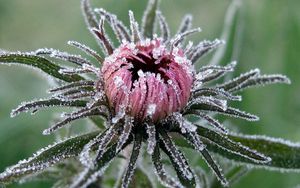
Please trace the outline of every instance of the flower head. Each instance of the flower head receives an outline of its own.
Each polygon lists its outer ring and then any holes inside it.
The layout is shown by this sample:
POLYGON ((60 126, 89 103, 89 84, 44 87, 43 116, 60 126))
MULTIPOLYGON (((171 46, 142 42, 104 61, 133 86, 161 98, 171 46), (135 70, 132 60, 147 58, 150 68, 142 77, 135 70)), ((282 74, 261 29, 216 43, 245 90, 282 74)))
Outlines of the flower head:
POLYGON ((194 65, 202 56, 224 43, 222 40, 202 41, 195 46, 190 40, 186 45, 185 41, 189 35, 201 32, 199 28, 191 29, 191 16, 185 16, 176 35, 171 37, 166 20, 157 9, 158 0, 150 0, 140 29, 131 11, 129 12, 130 24, 130 32, 124 24, 116 16, 102 9, 92 10, 88 0, 82 0, 83 11, 88 26, 106 55, 105 59, 95 51, 79 42, 71 41, 67 44, 77 47, 96 60, 96 64, 101 63, 100 67, 80 56, 51 49, 40 49, 33 52, 20 54, 14 53, 0 54, 10 64, 20 57, 21 63, 27 60, 49 74, 65 82, 69 82, 50 90, 52 96, 48 99, 24 103, 12 112, 12 117, 24 111, 36 111, 42 108, 55 106, 76 107, 75 111, 63 114, 63 119, 44 131, 43 134, 49 134, 63 127, 73 121, 83 118, 91 118, 101 130, 77 138, 72 138, 60 144, 67 143, 63 149, 56 153, 52 151, 54 156, 45 161, 37 161, 42 154, 50 149, 43 150, 30 159, 10 168, 0 175, 0 181, 8 180, 13 176, 21 176, 28 173, 42 170, 65 159, 76 156, 84 170, 79 170, 79 175, 65 187, 86 187, 98 180, 103 174, 110 161, 133 142, 132 153, 128 159, 128 166, 125 171, 122 180, 122 187, 128 187, 133 175, 143 142, 147 143, 147 151, 151 156, 158 179, 167 187, 194 187, 199 184, 195 172, 189 165, 188 160, 173 141, 171 135, 175 133, 179 137, 188 141, 191 146, 202 155, 204 159, 215 173, 222 184, 227 185, 227 181, 220 168, 213 159, 208 149, 217 146, 234 155, 261 164, 269 162, 270 158, 236 142, 225 136, 228 132, 226 128, 211 115, 218 114, 227 115, 252 121, 258 120, 258 117, 229 106, 228 101, 240 101, 241 97, 234 93, 243 89, 264 84, 279 83, 290 83, 289 79, 281 75, 261 75, 257 68, 224 83, 212 84, 212 81, 217 81, 234 70, 236 62, 231 62, 227 66, 211 65, 204 66, 195 71, 194 65), (175 169, 178 180, 168 176, 164 170, 161 155, 161 150, 167 155, 175 169), (110 41, 104 27, 105 22, 111 27, 120 44, 115 48, 110 41), (47 59, 48 56, 73 63, 75 67, 60 67, 47 59), (190 121, 189 116, 205 121, 212 127, 209 129, 200 123, 190 121), (160 26, 159 37, 154 30, 157 21, 160 26), (206 139, 209 134, 215 135, 218 139, 212 140, 206 139), (97 120, 100 116, 102 121, 97 120))
POLYGON ((107 57, 104 61, 102 69, 105 90, 109 103, 114 109, 115 113, 125 113, 135 118, 136 121, 143 121, 148 117, 155 122, 164 118, 174 112, 179 111, 186 105, 189 98, 193 80, 193 75, 194 71, 190 61, 186 57, 182 49, 177 48, 170 52, 160 37, 153 40, 147 39, 136 44, 125 41, 118 49, 114 50, 114 53, 107 57))

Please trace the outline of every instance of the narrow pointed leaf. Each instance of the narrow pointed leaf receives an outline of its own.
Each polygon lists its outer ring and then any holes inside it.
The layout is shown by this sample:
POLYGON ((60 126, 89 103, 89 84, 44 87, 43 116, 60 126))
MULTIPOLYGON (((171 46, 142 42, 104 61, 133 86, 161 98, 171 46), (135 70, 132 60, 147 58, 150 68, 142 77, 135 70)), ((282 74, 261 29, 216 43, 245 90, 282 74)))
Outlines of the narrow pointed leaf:
POLYGON ((42 99, 23 103, 11 112, 11 116, 13 117, 17 115, 22 112, 26 112, 30 111, 34 112, 43 108, 56 106, 79 107, 83 107, 86 105, 86 101, 78 101, 80 100, 74 101, 64 101, 59 99, 53 98, 49 98, 51 99, 42 99))
POLYGON ((151 182, 147 174, 140 169, 138 167, 135 171, 134 176, 133 175, 132 180, 129 187, 135 187, 139 188, 137 187, 146 188, 152 188, 154 187, 151 182))
MULTIPOLYGON (((198 127, 198 133, 201 137, 203 142, 206 146, 208 150, 219 154, 224 157, 228 159, 255 167, 260 168, 267 168, 272 170, 283 171, 300 172, 300 143, 294 143, 282 139, 278 139, 265 136, 238 135, 228 134, 226 139, 225 135, 222 135, 216 132, 203 127, 198 127)), ((189 144, 177 139, 176 144, 183 147, 190 147, 189 144)))
POLYGON ((38 172, 55 164, 65 159, 77 156, 88 142, 99 134, 99 132, 95 132, 87 134, 68 139, 59 143, 55 143, 55 144, 39 151, 32 157, 26 160, 20 161, 18 164, 8 168, 6 171, 0 174, 0 182, 7 183, 11 182, 15 180, 18 180, 24 176, 33 173, 38 172))
MULTIPOLYGON (((227 172, 226 172, 225 176, 228 180, 229 181, 229 185, 231 186, 238 181, 250 171, 250 168, 243 166, 237 166, 235 167, 234 167, 227 172)), ((215 179, 211 182, 210 186, 211 184, 210 188, 218 188, 222 187, 221 183, 216 179, 215 179)))
POLYGON ((228 182, 226 178, 224 176, 222 172, 222 170, 216 162, 212 157, 210 153, 206 150, 208 149, 205 149, 201 151, 201 153, 204 159, 209 166, 213 171, 215 175, 216 175, 218 179, 221 183, 222 185, 227 186, 228 186, 228 182))
MULTIPOLYGON (((94 183, 97 179, 97 177, 91 180, 94 180, 92 181, 91 182, 90 175, 97 174, 97 172, 103 172, 101 171, 106 169, 105 168, 118 154, 117 149, 116 151, 117 145, 118 144, 114 144, 110 147, 103 153, 102 158, 97 161, 97 164, 95 168, 89 168, 82 176, 78 176, 81 178, 79 179, 78 179, 70 186, 73 188, 81 188, 85 186, 86 187, 90 184, 94 183)), ((123 149, 128 146, 128 145, 132 140, 132 138, 130 138, 123 146, 122 150, 123 149)))
MULTIPOLYGON (((270 159, 264 155, 258 152, 251 148, 251 149, 245 146, 238 142, 236 142, 232 140, 226 135, 216 132, 204 127, 198 127, 197 131, 200 136, 201 140, 206 146, 208 149, 214 151, 213 149, 220 151, 221 156, 223 151, 224 153, 224 157, 226 157, 228 153, 229 153, 236 157, 237 158, 244 158, 250 161, 251 159, 252 163, 262 164, 267 163, 270 159)), ((187 144, 184 145, 187 146, 187 144)))
POLYGON ((226 41, 226 45, 224 45, 217 50, 209 64, 212 65, 223 65, 233 60, 237 60, 238 58, 239 51, 241 40, 241 28, 242 30, 241 23, 242 23, 240 17, 241 12, 240 8, 241 2, 238 0, 233 0, 229 6, 226 13, 224 22, 223 31, 220 38, 226 41))
POLYGON ((134 173, 136 168, 137 162, 140 152, 142 142, 142 138, 141 135, 137 134, 134 140, 134 143, 130 158, 127 169, 126 170, 122 180, 122 188, 127 188, 132 180, 132 177, 134 173))
POLYGON ((81 1, 82 7, 82 11, 85 18, 85 21, 89 29, 90 28, 96 28, 98 25, 97 19, 94 13, 90 4, 90 0, 83 0, 81 1))
MULTIPOLYGON (((290 171, 295 171, 300 172, 300 143, 294 143, 282 139, 278 139, 264 136, 258 136, 236 135, 230 135, 229 138, 244 145, 257 151, 271 158, 272 160, 264 165, 254 164, 257 167, 268 167, 273 170, 290 171)), ((237 159, 242 162, 248 163, 246 159, 237 159)))
POLYGON ((190 187, 194 187, 196 184, 195 177, 187 161, 187 160, 181 151, 176 148, 174 144, 171 140, 169 136, 165 132, 161 131, 163 142, 161 139, 160 143, 160 147, 169 158, 173 166, 180 181, 183 185, 183 186, 190 187))
POLYGON ((142 24, 142 33, 145 38, 152 38, 154 29, 154 25, 156 17, 156 12, 158 5, 158 1, 160 0, 150 0, 148 3, 148 4, 147 8, 143 17, 142 24))
POLYGON ((41 70, 47 74, 58 79, 68 82, 83 80, 83 78, 77 75, 68 75, 62 74, 58 71, 62 69, 63 68, 59 66, 42 57, 24 53, 6 53, 4 54, 0 54, 0 64, 20 64, 29 66, 33 68, 36 68, 41 70))
POLYGON ((160 150, 158 146, 157 144, 154 150, 154 152, 152 155, 152 160, 155 171, 155 173, 159 180, 161 184, 169 188, 182 188, 183 186, 177 181, 167 174, 162 163, 161 155, 160 154, 160 150))

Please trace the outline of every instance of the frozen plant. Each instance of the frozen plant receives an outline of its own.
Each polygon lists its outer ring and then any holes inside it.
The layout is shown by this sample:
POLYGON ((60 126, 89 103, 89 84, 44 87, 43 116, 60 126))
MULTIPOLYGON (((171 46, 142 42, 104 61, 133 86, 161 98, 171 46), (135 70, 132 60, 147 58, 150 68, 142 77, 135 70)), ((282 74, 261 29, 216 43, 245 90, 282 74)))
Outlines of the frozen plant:
POLYGON ((215 113, 254 122, 260 119, 256 116, 230 106, 230 101, 239 101, 243 99, 237 93, 247 88, 278 83, 289 84, 290 80, 286 76, 278 74, 264 76, 257 68, 225 82, 220 81, 226 75, 235 71, 236 62, 230 62, 225 67, 214 63, 195 70, 195 64, 206 54, 224 44, 224 40, 202 41, 195 45, 190 41, 186 42, 187 38, 200 32, 201 28, 192 28, 192 19, 190 15, 185 16, 175 36, 171 36, 167 21, 158 9, 159 0, 150 0, 140 25, 136 20, 132 11, 129 11, 129 28, 113 14, 102 9, 92 9, 88 0, 82 0, 82 8, 88 28, 99 44, 103 55, 85 45, 75 41, 69 41, 68 44, 84 52, 93 58, 94 62, 80 56, 53 49, 41 49, 31 52, 1 52, 0 59, 1 64, 23 64, 39 69, 57 80, 57 87, 50 89, 50 98, 23 103, 11 112, 11 117, 15 116, 22 112, 36 112, 47 107, 63 107, 74 111, 62 114, 61 120, 42 132, 46 135, 51 134, 68 125, 73 121, 85 118, 92 120, 96 126, 89 133, 64 139, 37 152, 32 157, 6 169, 0 176, 0 182, 5 184, 17 181, 24 181, 46 176, 57 181, 53 187, 70 187, 74 188, 87 187, 141 187, 145 184, 150 187, 215 187, 219 184, 229 186, 231 182, 253 167, 262 167, 268 169, 297 171, 300 167, 299 158, 300 145, 281 140, 259 136, 248 136, 232 133, 215 118, 215 113), (193 156, 201 156, 213 173, 202 170, 200 166, 190 165, 191 162, 184 152, 193 152, 193 156), (106 24, 111 28, 118 42, 118 46, 114 46, 105 30, 106 24), (70 66, 61 66, 52 61, 56 59, 70 62, 70 66), (120 175, 113 180, 114 184, 109 181, 116 173, 120 175), (221 156, 219 163, 215 159, 214 154, 221 156), (192 151, 182 150, 182 148, 192 148, 192 151), (218 181, 214 181, 212 177, 216 177, 218 181))

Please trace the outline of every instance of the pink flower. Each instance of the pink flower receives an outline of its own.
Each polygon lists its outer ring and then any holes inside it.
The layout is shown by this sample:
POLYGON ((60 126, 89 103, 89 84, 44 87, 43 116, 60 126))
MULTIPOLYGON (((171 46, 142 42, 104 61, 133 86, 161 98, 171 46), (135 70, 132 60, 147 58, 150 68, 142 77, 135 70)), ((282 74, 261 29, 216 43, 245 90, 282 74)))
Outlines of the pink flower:
POLYGON ((103 64, 102 70, 105 86, 105 91, 111 106, 115 109, 116 114, 128 114, 135 118, 135 120, 141 121, 148 117, 155 121, 161 120, 172 113, 180 110, 185 106, 190 96, 190 91, 192 87, 194 70, 193 66, 189 60, 185 57, 183 50, 179 48, 168 50, 159 37, 152 40, 146 40, 136 44, 127 42, 123 42, 119 48, 115 50, 113 54, 106 58, 103 64))

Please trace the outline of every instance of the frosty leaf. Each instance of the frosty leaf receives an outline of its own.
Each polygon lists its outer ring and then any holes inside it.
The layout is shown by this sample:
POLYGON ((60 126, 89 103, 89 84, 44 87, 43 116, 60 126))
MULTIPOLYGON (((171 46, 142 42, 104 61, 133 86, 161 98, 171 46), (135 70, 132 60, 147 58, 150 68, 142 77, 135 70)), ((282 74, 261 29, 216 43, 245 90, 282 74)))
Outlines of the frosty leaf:
POLYGON ((50 93, 55 92, 67 90, 73 89, 78 90, 80 88, 85 87, 83 88, 87 87, 90 88, 94 86, 95 85, 94 81, 82 80, 83 81, 74 82, 63 85, 49 90, 50 93))
POLYGON ((130 41, 130 36, 127 28, 123 23, 123 22, 118 19, 117 16, 109 12, 108 12, 102 8, 98 9, 95 9, 95 12, 99 14, 100 16, 104 16, 109 24, 110 25, 112 25, 112 28, 117 35, 121 34, 122 38, 126 39, 124 40, 126 41, 130 41))
POLYGON ((55 143, 55 144, 47 147, 39 151, 32 157, 26 160, 20 161, 18 164, 8 168, 2 173, 0 175, 0 182, 6 183, 11 182, 15 180, 18 180, 24 176, 30 174, 38 172, 55 164, 60 162, 65 159, 77 156, 81 151, 85 144, 89 143, 88 142, 99 134, 99 132, 93 132, 88 134, 87 134, 68 139, 59 143, 55 143))
POLYGON ((186 108, 187 110, 187 114, 194 110, 204 110, 220 112, 226 112, 228 107, 227 106, 227 101, 225 100, 218 99, 214 97, 208 96, 210 97, 202 96, 190 101, 187 106, 186 108))
POLYGON ((43 132, 44 135, 48 135, 57 130, 67 125, 71 122, 77 120, 85 118, 92 116, 100 115, 104 115, 97 109, 91 109, 84 111, 80 113, 78 113, 73 115, 72 113, 68 116, 62 120, 53 125, 49 128, 45 129, 43 132))
POLYGON ((97 145, 98 149, 97 147, 96 161, 100 160, 101 159, 103 155, 106 150, 107 147, 113 138, 116 133, 116 130, 117 126, 115 125, 113 126, 111 126, 101 139, 100 138, 97 145))
MULTIPOLYGON (((282 139, 278 139, 264 136, 260 136, 238 135, 230 135, 229 138, 244 145, 257 151, 273 159, 267 163, 262 165, 255 163, 249 163, 249 161, 245 159, 240 158, 234 159, 234 160, 249 164, 253 164, 256 167, 261 167, 273 170, 288 171, 295 171, 300 172, 300 143, 294 143, 282 139)), ((228 156, 229 159, 233 159, 232 156, 228 156)))
POLYGON ((85 21, 88 26, 88 28, 96 28, 98 25, 97 19, 91 7, 90 2, 89 0, 83 0, 81 1, 83 16, 84 14, 85 21))
POLYGON ((155 169, 155 173, 157 176, 162 185, 163 185, 169 188, 182 188, 183 186, 181 184, 171 177, 167 175, 167 172, 166 172, 162 163, 161 158, 160 151, 158 146, 156 146, 152 155, 152 161, 155 169))
POLYGON ((130 187, 135 187, 148 188, 152 188, 154 187, 147 174, 140 169, 138 167, 135 171, 134 176, 133 175, 132 180, 129 186, 130 187))
POLYGON ((136 166, 136 165, 140 151, 142 142, 142 136, 138 134, 136 134, 134 140, 133 148, 131 154, 127 169, 126 170, 122 180, 122 188, 128 188, 129 185, 132 180, 132 177, 134 173, 136 166))
POLYGON ((191 29, 192 25, 192 21, 193 19, 192 15, 188 14, 184 16, 179 27, 177 34, 181 34, 185 32, 190 29, 191 29))
POLYGON ((188 141, 194 148, 196 150, 201 153, 204 159, 209 166, 213 171, 218 178, 221 183, 226 186, 228 183, 226 179, 224 177, 221 169, 214 160, 205 147, 205 146, 200 139, 200 136, 196 133, 192 132, 190 133, 184 134, 184 136, 188 141))
POLYGON ((277 74, 278 75, 259 75, 261 76, 251 78, 244 82, 239 85, 240 86, 232 89, 231 88, 231 92, 234 92, 239 91, 243 89, 249 88, 257 86, 262 86, 272 84, 282 83, 286 84, 290 84, 292 82, 286 76, 277 74))
POLYGON ((132 42, 136 43, 142 40, 140 39, 142 38, 140 33, 139 26, 136 20, 135 21, 134 13, 131 11, 129 11, 130 26, 131 32, 131 40, 132 42))
POLYGON ((196 150, 199 152, 203 151, 205 148, 206 147, 201 140, 199 135, 195 132, 189 132, 182 134, 186 139, 194 148, 196 150))
POLYGON ((221 148, 225 150, 230 153, 232 153, 243 158, 249 159, 250 160, 259 164, 269 162, 270 160, 269 156, 266 156, 256 151, 252 148, 251 149, 246 146, 245 146, 238 142, 236 142, 232 140, 225 135, 216 132, 203 127, 199 127, 197 131, 198 133, 201 137, 203 142, 207 145, 208 149, 210 149, 214 144, 217 145, 213 147, 217 148, 221 148))
POLYGON ((126 116, 125 118, 125 122, 123 126, 123 129, 120 136, 119 137, 117 147, 117 151, 119 152, 124 144, 125 144, 129 137, 130 136, 133 125, 132 122, 133 121, 131 117, 126 116))
MULTIPOLYGON (((231 186, 235 183, 246 174, 251 170, 247 167, 243 166, 237 166, 235 167, 234 167, 227 172, 225 173, 225 177, 227 178, 229 183, 231 186)), ((212 180, 210 188, 220 188, 222 186, 219 181, 212 180)))
POLYGON ((163 42, 164 42, 168 41, 170 37, 170 33, 168 24, 165 19, 165 18, 160 11, 157 11, 157 16, 160 26, 161 38, 162 36, 163 42))
MULTIPOLYGON (((175 35, 176 36, 172 39, 171 39, 170 43, 171 41, 171 46, 174 47, 174 46, 178 46, 182 40, 183 40, 187 37, 193 34, 198 33, 202 31, 200 27, 197 28, 188 30, 183 33, 175 35)), ((172 52, 172 48, 170 51, 172 52)))
POLYGON ((220 96, 225 98, 226 99, 230 100, 241 101, 241 96, 232 95, 231 93, 226 91, 222 89, 216 88, 202 88, 198 89, 197 88, 194 92, 193 90, 193 98, 197 98, 196 97, 205 95, 206 96, 220 96))
MULTIPOLYGON (((192 15, 188 14, 184 16, 179 27, 176 35, 181 35, 185 33, 186 31, 190 30, 192 26, 192 22, 193 18, 192 15)), ((184 40, 184 38, 181 38, 178 42, 178 44, 182 44, 184 40)))
POLYGON ((213 50, 220 46, 220 45, 225 43, 225 41, 217 39, 213 40, 215 41, 206 41, 200 42, 200 44, 195 47, 194 51, 190 56, 190 60, 193 62, 191 63, 196 63, 201 57, 213 50))
MULTIPOLYGON (((51 57, 61 60, 73 63, 73 64, 81 66, 85 64, 89 65, 93 64, 90 61, 84 58, 79 55, 70 54, 66 52, 62 52, 57 50, 54 51, 53 50, 51 54, 49 54, 50 56, 51 57)), ((39 51, 37 54, 40 53, 39 51)))
POLYGON ((167 133, 163 131, 160 131, 161 138, 160 146, 164 152, 165 153, 166 153, 171 161, 172 164, 180 181, 184 186, 189 187, 194 187, 196 183, 194 175, 188 164, 187 160, 181 151, 176 148, 176 147, 167 133))
POLYGON ((156 11, 158 8, 158 1, 160 0, 149 0, 146 11, 145 10, 144 15, 142 21, 142 33, 145 38, 151 38, 153 35, 154 25, 156 17, 156 11))
MULTIPOLYGON (((106 130, 102 132, 93 139, 88 142, 84 147, 81 152, 79 156, 79 160, 84 166, 89 168, 92 167, 93 167, 94 163, 93 164, 94 159, 91 155, 92 150, 93 152, 98 146, 98 151, 101 144, 103 145, 103 141, 106 145, 105 141, 102 140, 107 139, 108 132, 111 132, 112 129, 106 129, 106 130), (104 138, 105 137, 107 138, 104 138)), ((106 149, 105 147, 104 149, 106 149)))
POLYGON ((225 134, 229 133, 228 132, 228 131, 219 121, 204 113, 197 111, 196 110, 194 114, 200 117, 200 118, 205 120, 211 125, 218 130, 225 134))
POLYGON ((95 51, 89 47, 76 41, 68 41, 68 44, 73 46, 81 50, 86 53, 86 54, 91 56, 95 58, 97 60, 98 60, 99 63, 102 63, 103 62, 103 58, 95 51))
POLYGON ((202 155, 204 159, 209 166, 213 171, 217 177, 220 182, 221 182, 223 186, 228 186, 228 182, 224 176, 221 169, 217 163, 215 161, 207 150, 208 149, 203 149, 201 152, 202 155))
MULTIPOLYGON (((265 155, 258 152, 245 146, 238 142, 236 142, 231 139, 226 135, 221 134, 204 127, 199 127, 197 130, 198 134, 200 135, 201 141, 205 144, 207 149, 214 151, 219 151, 221 152, 216 152, 227 158, 227 154, 228 155, 238 158, 243 158, 247 160, 248 161, 252 161, 252 163, 260 164, 264 164, 270 161, 270 158, 265 156, 265 155)), ((181 142, 176 142, 178 145, 183 146, 189 146, 181 142)))
MULTIPOLYGON (((118 153, 116 150, 117 144, 114 144, 111 146, 103 153, 102 158, 95 162, 97 163, 95 167, 93 168, 87 168, 85 172, 80 173, 77 179, 73 183, 70 187, 75 188, 81 188, 90 184, 91 184, 96 181, 99 176, 93 176, 95 177, 91 179, 90 177, 91 175, 95 175, 103 173, 106 168, 109 164, 118 154, 118 153)), ((123 146, 122 150, 123 149, 128 146, 128 145, 132 140, 132 138, 130 138, 123 146)))
POLYGON ((51 98, 53 99, 42 99, 23 103, 11 112, 11 117, 13 117, 17 115, 22 112, 26 112, 30 111, 35 112, 43 108, 57 106, 77 107, 82 107, 86 105, 86 102, 84 101, 65 101, 57 99, 51 98))
POLYGON ((63 69, 59 66, 42 57, 24 53, 7 53, 5 54, 0 54, 0 64, 19 64, 26 65, 31 67, 40 69, 41 70, 47 74, 58 79, 68 82, 83 80, 83 78, 77 75, 66 75, 62 74, 58 71, 63 69))
MULTIPOLYGON (((282 139, 278 139, 264 136, 239 135, 230 134, 226 136, 220 134, 216 132, 203 127, 199 127, 198 132, 207 148, 207 149, 235 162, 241 162, 242 164, 253 165, 253 167, 262 168, 266 168, 271 170, 288 171, 293 171, 300 172, 300 143, 294 143, 282 139)), ((188 143, 183 143, 182 140, 177 140, 175 144, 185 147, 190 147, 188 143)))
POLYGON ((151 123, 146 123, 146 132, 148 136, 147 142, 148 142, 147 146, 147 150, 148 154, 152 154, 156 145, 156 131, 155 124, 151 123))
POLYGON ((214 106, 210 104, 198 104, 190 107, 189 112, 188 110, 185 114, 193 113, 190 111, 193 110, 200 110, 209 112, 213 112, 218 113, 229 116, 233 116, 232 117, 244 119, 248 121, 258 121, 259 119, 260 118, 256 116, 246 112, 237 109, 235 108, 229 107, 228 106, 226 110, 214 105, 214 106))
POLYGON ((260 71, 259 69, 255 69, 248 72, 244 73, 237 77, 223 84, 218 86, 217 88, 222 89, 224 89, 226 91, 238 90, 243 83, 247 82, 249 79, 257 77, 260 73, 260 71))
POLYGON ((108 55, 111 55, 113 53, 114 49, 111 42, 106 33, 104 28, 104 24, 105 18, 101 18, 100 21, 98 29, 94 28, 92 28, 92 30, 94 33, 97 39, 100 41, 108 55))

